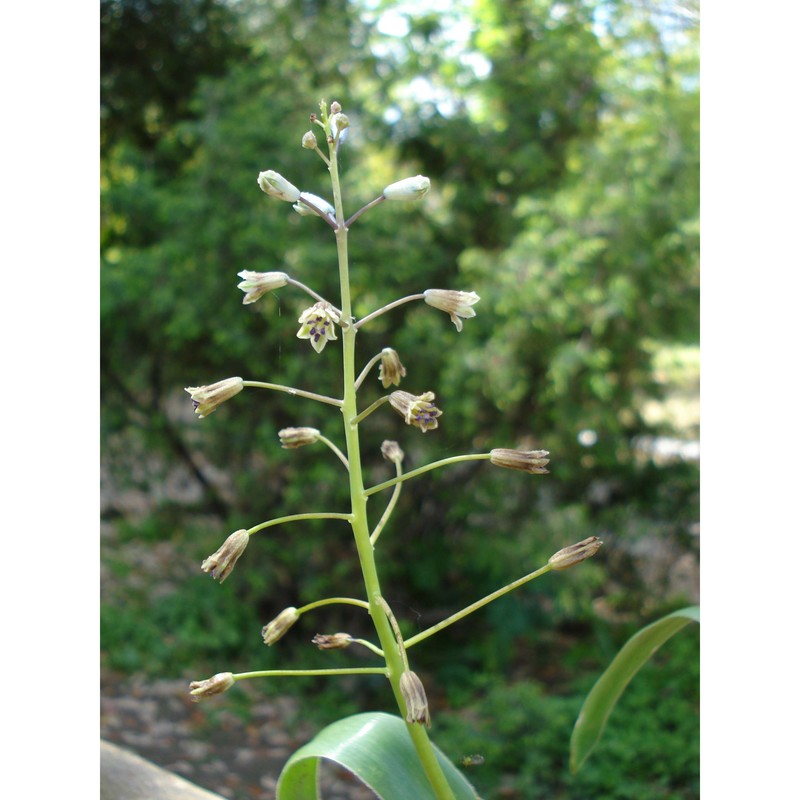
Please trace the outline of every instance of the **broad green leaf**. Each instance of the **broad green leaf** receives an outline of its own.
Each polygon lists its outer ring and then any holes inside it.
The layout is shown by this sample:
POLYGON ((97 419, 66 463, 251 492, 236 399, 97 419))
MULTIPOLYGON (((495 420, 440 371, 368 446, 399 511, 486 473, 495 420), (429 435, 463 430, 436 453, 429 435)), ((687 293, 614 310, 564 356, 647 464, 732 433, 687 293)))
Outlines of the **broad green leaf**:
MULTIPOLYGON (((402 719, 385 713, 374 712, 358 714, 335 722, 318 733, 316 737, 293 754, 282 771, 277 785, 277 800, 319 800, 317 769, 320 759, 327 759, 340 765, 352 773, 382 800, 435 800, 435 796, 429 784, 402 719)), ((437 757, 457 800, 476 800, 478 796, 473 788, 452 763, 434 746, 437 757)))
POLYGON ((674 612, 641 629, 626 643, 594 686, 585 700, 572 733, 570 748, 570 768, 573 773, 577 772, 600 739, 610 714, 626 686, 637 672, 661 645, 689 623, 701 621, 699 606, 692 606, 674 612))

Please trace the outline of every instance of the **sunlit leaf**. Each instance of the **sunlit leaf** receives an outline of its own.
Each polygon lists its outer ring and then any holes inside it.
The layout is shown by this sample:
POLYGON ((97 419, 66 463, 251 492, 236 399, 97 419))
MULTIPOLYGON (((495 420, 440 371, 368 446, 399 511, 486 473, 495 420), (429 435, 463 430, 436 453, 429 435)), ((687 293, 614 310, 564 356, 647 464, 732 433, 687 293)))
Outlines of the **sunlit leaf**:
MULTIPOLYGON (((318 733, 316 737, 293 754, 281 773, 277 788, 277 800, 316 800, 320 798, 317 772, 320 759, 326 759, 339 765, 353 774, 382 800, 435 800, 435 796, 425 775, 403 721, 398 717, 383 713, 375 712, 354 715, 335 722, 318 733)), ((474 789, 449 760, 434 746, 437 757, 452 790, 457 800, 474 800, 478 797, 474 789)))

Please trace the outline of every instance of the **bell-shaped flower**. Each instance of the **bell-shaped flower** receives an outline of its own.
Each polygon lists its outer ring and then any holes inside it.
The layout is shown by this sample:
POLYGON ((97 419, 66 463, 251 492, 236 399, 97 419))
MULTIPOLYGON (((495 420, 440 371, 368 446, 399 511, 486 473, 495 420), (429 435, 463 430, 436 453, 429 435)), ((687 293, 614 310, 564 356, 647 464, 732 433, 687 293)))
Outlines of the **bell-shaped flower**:
POLYGON ((300 615, 295 607, 290 607, 285 609, 274 619, 262 628, 262 637, 265 644, 270 646, 276 643, 295 623, 300 617, 300 615))
POLYGON ((329 340, 337 340, 335 325, 340 322, 340 317, 333 307, 325 301, 320 301, 304 311, 298 319, 302 326, 296 336, 301 339, 309 339, 314 350, 318 353, 322 351, 329 340))
POLYGON ((321 634, 316 634, 311 642, 316 645, 320 650, 335 649, 342 649, 350 646, 353 640, 350 634, 341 632, 329 635, 321 634))
POLYGON ((490 460, 493 465, 505 468, 523 471, 533 474, 548 474, 546 466, 549 462, 549 452, 545 450, 537 450, 525 451, 512 449, 498 448, 490 451, 490 460))
POLYGON ((402 378, 406 376, 406 370, 400 360, 397 352, 391 348, 384 348, 381 353, 381 358, 378 377, 385 389, 392 385, 399 385, 402 378))
POLYGON ((266 293, 286 285, 288 281, 288 274, 281 272, 260 272, 244 270, 237 274, 244 279, 236 286, 246 294, 243 300, 243 304, 250 304, 255 302, 266 293))
POLYGON ((381 446, 381 451, 384 458, 396 464, 401 464, 404 458, 404 453, 396 441, 390 440, 385 440, 381 446))
POLYGON ((389 398, 390 404, 404 419, 407 424, 417 427, 424 433, 429 429, 436 429, 438 425, 438 417, 444 413, 433 404, 435 397, 434 392, 426 392, 418 396, 402 391, 394 391, 389 398))
POLYGON ((576 544, 564 548, 551 556, 548 562, 553 569, 558 571, 566 569, 591 557, 597 553, 603 543, 598 537, 592 536, 576 544))
POLYGON ((211 678, 200 681, 194 681, 190 683, 190 693, 194 702, 223 693, 236 683, 233 674, 229 672, 215 674, 211 678))
POLYGON ((391 184, 383 190, 383 197, 387 200, 411 201, 420 199, 428 193, 431 184, 430 179, 421 175, 417 175, 391 184))
POLYGON ((278 435, 283 449, 293 449, 312 444, 318 441, 320 435, 320 431, 314 428, 308 427, 300 427, 296 428, 286 428, 279 431, 278 435))
POLYGON ((476 316, 476 311, 471 307, 481 299, 475 292, 465 292, 453 290, 429 289, 423 293, 425 302, 433 307, 448 313, 458 332, 462 332, 463 324, 460 318, 471 318, 476 316))
POLYGON ((257 181, 260 188, 271 197, 288 202, 294 203, 300 198, 300 190, 278 173, 272 170, 260 172, 257 181))
POLYGON ((249 542, 249 535, 246 529, 240 529, 229 536, 218 550, 202 562, 201 569, 210 574, 212 578, 217 579, 222 583, 229 576, 238 560, 244 552, 249 542))
POLYGON ((414 672, 407 670, 400 675, 399 688, 406 706, 406 722, 424 724, 429 728, 431 723, 427 698, 422 682, 414 672))
POLYGON ((238 394, 243 388, 243 379, 239 377, 232 377, 209 385, 197 387, 188 387, 184 390, 189 393, 196 413, 201 419, 206 417, 218 408, 224 402, 238 394))

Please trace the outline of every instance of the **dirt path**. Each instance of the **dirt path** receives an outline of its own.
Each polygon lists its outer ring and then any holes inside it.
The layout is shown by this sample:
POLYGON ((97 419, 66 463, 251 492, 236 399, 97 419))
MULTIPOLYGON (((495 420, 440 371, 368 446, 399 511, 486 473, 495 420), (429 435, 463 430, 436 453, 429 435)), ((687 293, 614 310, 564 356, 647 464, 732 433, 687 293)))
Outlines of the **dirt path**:
MULTIPOLYGON (((278 776, 284 764, 293 751, 314 735, 313 727, 301 722, 287 730, 283 720, 296 718, 296 706, 293 698, 277 698, 253 703, 249 720, 245 721, 223 707, 195 704, 189 700, 186 681, 162 680, 151 682, 116 681, 112 676, 104 676, 101 697, 101 736, 196 784, 233 800, 273 800, 278 776)), ((322 771, 325 800, 374 800, 375 795, 358 784, 345 772, 327 768, 322 771)))

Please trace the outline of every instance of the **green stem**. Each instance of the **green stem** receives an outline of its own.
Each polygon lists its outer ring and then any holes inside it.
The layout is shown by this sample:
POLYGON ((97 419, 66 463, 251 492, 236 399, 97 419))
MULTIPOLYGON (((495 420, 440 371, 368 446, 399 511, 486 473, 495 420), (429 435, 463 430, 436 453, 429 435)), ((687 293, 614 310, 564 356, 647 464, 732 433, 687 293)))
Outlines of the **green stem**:
POLYGON ((301 669, 271 670, 257 671, 233 674, 234 681, 263 677, 287 677, 310 676, 327 676, 361 674, 387 674, 386 667, 376 667, 374 668, 345 668, 323 669, 301 669))
POLYGON ((352 519, 352 514, 339 513, 333 512, 311 512, 307 513, 295 514, 273 519, 250 528, 247 532, 251 536, 256 533, 269 527, 288 522, 317 519, 337 519, 349 521, 352 519))
POLYGON ((321 434, 320 433, 317 439, 327 445, 337 456, 347 469, 349 469, 349 464, 347 459, 340 449, 331 441, 328 438, 321 434))
POLYGON ((247 380, 242 382, 244 387, 250 387, 261 388, 285 392, 293 396, 297 396, 315 400, 338 407, 342 407, 342 401, 338 399, 329 397, 283 385, 276 384, 258 381, 251 381, 247 380))
POLYGON ((526 583, 550 571, 552 568, 549 564, 495 591, 433 626, 408 639, 403 643, 406 649, 426 639, 507 593, 512 591, 526 583))
POLYGON ((387 395, 380 398, 363 411, 352 418, 351 423, 357 425, 391 398, 387 395))
POLYGON ((294 278, 288 277, 287 283, 301 289, 318 301, 327 303, 340 315, 342 312, 330 303, 323 297, 304 284, 294 278))
POLYGON ((314 601, 296 610, 300 615, 313 609, 327 605, 336 604, 341 604, 354 605, 369 610, 369 604, 365 601, 354 598, 340 597, 327 598, 322 600, 314 601))
POLYGON ((381 657, 385 659, 385 655, 383 650, 374 645, 370 642, 366 640, 360 639, 352 639, 352 642, 360 644, 373 652, 381 657))
POLYGON ((422 293, 419 294, 411 295, 392 302, 372 312, 368 315, 364 317, 355 324, 355 328, 358 328, 377 317, 388 311, 408 302, 424 299, 425 295, 422 293))
POLYGON ((395 478, 389 480, 365 490, 365 495, 369 496, 411 478, 440 467, 464 461, 475 460, 488 460, 491 456, 490 452, 483 454, 469 454, 451 457, 437 461, 411 471, 395 478))
MULTIPOLYGON (((349 325, 342 330, 343 364, 343 393, 342 410, 348 460, 350 465, 349 479, 352 513, 351 523, 373 622, 384 654, 387 673, 399 710, 406 711, 399 683, 404 667, 391 626, 381 604, 382 595, 370 537, 362 472, 359 439, 355 377, 355 351, 356 325, 349 325)), ((340 278, 342 315, 344 320, 352 322, 347 238, 348 230, 344 223, 344 218, 336 148, 330 147, 330 171, 337 221, 336 239, 340 278)), ((424 728, 417 724, 406 723, 409 734, 424 770, 439 800, 455 800, 424 728)))
POLYGON ((374 365, 381 359, 383 353, 378 353, 366 364, 364 368, 355 382, 355 386, 356 390, 358 390, 366 376, 374 365))
POLYGON ((382 202, 386 199, 383 195, 381 195, 364 206, 358 211, 353 214, 345 223, 347 228, 349 229, 354 221, 360 217, 364 213, 371 208, 382 202))
MULTIPOLYGON (((398 500, 402 489, 402 482, 398 482, 395 486, 392 496, 381 518, 371 534, 370 538, 373 548, 386 523, 392 514, 398 500)), ((397 477, 399 478, 402 474, 402 464, 398 462, 396 465, 397 477)))

